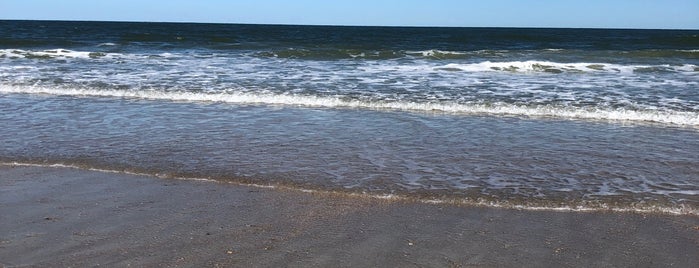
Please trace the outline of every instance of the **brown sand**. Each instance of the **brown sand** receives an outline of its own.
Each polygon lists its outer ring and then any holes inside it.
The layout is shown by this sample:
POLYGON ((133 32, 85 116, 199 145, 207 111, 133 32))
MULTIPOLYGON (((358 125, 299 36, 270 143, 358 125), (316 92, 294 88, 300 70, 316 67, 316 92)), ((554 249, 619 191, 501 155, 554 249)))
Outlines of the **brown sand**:
POLYGON ((32 266, 47 267, 84 266, 152 266, 301 267, 649 267, 699 267, 699 216, 645 215, 628 213, 528 211, 402 202, 285 190, 258 188, 211 182, 187 181, 62 168, 0 166, 0 266, 32 266))

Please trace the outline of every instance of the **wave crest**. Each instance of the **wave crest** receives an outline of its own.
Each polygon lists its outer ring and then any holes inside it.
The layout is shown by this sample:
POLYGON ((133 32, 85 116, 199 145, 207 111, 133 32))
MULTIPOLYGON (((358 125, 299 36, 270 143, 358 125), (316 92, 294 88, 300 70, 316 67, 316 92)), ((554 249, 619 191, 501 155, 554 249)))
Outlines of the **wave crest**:
POLYGON ((121 56, 121 54, 115 53, 94 52, 86 51, 76 51, 64 49, 51 49, 47 50, 35 51, 16 49, 2 49, 0 52, 0 58, 15 58, 38 59, 68 59, 75 58, 86 59, 93 58, 112 57, 121 56))
POLYGON ((502 103, 487 104, 473 103, 439 102, 379 101, 350 99, 345 97, 315 96, 284 94, 261 94, 241 92, 217 92, 213 93, 176 91, 138 90, 122 90, 75 88, 14 86, 0 86, 0 92, 5 93, 36 94, 63 95, 73 96, 130 98, 175 101, 208 102, 218 102, 240 104, 253 104, 337 108, 365 109, 376 110, 391 110, 417 112, 431 112, 470 115, 515 116, 545 118, 556 118, 574 120, 636 122, 634 123, 653 123, 693 127, 699 127, 699 112, 675 111, 610 109, 588 107, 563 107, 552 105, 535 105, 531 106, 502 103))
POLYGON ((449 64, 435 68, 437 70, 476 72, 501 72, 524 73, 532 73, 536 72, 557 74, 562 73, 606 72, 616 73, 655 72, 699 72, 699 66, 691 64, 675 65, 666 64, 658 65, 624 65, 608 63, 586 63, 582 62, 570 63, 564 63, 545 61, 532 61, 518 61, 496 62, 487 61, 475 63, 463 64, 449 64))

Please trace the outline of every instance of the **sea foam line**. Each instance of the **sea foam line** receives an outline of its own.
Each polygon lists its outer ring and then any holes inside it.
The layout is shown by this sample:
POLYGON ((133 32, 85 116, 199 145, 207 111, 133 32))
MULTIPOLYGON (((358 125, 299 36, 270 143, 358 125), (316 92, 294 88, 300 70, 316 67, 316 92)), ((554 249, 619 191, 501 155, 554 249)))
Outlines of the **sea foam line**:
POLYGON ((64 95, 82 97, 107 97, 196 102, 217 102, 239 104, 256 104, 279 105, 332 108, 343 108, 421 112, 437 112, 454 114, 508 116, 514 116, 556 118, 576 120, 589 120, 620 121, 646 123, 656 123, 682 126, 699 127, 699 113, 678 111, 636 110, 547 106, 530 106, 498 103, 494 104, 477 104, 446 102, 428 102, 424 103, 401 101, 394 102, 380 101, 366 101, 336 97, 309 96, 285 94, 262 94, 239 92, 219 92, 211 93, 176 91, 140 90, 124 90, 69 88, 0 85, 0 93, 64 95))
POLYGON ((404 195, 396 194, 381 194, 361 192, 344 192, 338 191, 309 189, 290 186, 269 184, 246 183, 233 181, 223 181, 210 178, 192 177, 176 177, 159 174, 154 174, 116 170, 89 167, 67 164, 52 164, 46 163, 42 164, 18 162, 0 162, 0 166, 23 167, 62 168, 75 169, 105 173, 124 174, 136 176, 161 178, 162 179, 171 179, 187 181, 196 181, 214 183, 223 183, 248 187, 295 191, 314 194, 327 194, 336 195, 353 198, 369 198, 378 200, 382 200, 404 202, 415 202, 438 205, 442 204, 446 205, 467 206, 534 211, 575 212, 601 212, 636 213, 646 214, 657 213, 671 215, 699 215, 699 210, 683 205, 676 207, 644 206, 617 207, 602 204, 598 204, 594 206, 576 205, 563 205, 553 206, 513 204, 506 201, 501 202, 478 199, 473 200, 469 199, 430 199, 416 198, 404 195))

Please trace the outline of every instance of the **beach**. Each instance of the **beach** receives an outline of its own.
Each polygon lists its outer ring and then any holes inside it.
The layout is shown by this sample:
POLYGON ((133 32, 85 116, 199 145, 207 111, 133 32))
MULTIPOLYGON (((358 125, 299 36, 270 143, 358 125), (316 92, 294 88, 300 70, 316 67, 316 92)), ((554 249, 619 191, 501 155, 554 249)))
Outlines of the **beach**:
POLYGON ((220 182, 283 186, 290 189, 380 196, 392 195, 422 202, 457 203, 503 208, 608 210, 623 212, 699 215, 699 94, 694 94, 699 85, 698 30, 640 30, 531 28, 356 27, 322 26, 126 22, 0 21, 0 77, 0 163, 63 165, 91 169, 123 171, 161 177, 205 178, 220 182))
POLYGON ((13 267, 487 267, 699 267, 699 54, 698 30, 328 26, 133 22, 0 20, 0 241, 0 266, 13 267))
POLYGON ((206 181, 167 179, 141 175, 83 170, 74 168, 0 165, 0 266, 9 267, 127 266, 144 267, 506 267, 697 267, 699 263, 699 217, 690 215, 520 210, 414 202, 349 195, 206 181))

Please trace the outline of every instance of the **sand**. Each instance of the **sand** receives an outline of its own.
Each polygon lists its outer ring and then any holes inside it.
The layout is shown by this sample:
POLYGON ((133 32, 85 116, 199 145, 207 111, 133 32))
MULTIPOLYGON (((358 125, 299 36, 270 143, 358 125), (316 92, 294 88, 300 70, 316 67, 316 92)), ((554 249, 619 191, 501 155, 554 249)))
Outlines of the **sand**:
POLYGON ((531 211, 383 200, 326 193, 309 193, 292 190, 263 188, 213 182, 166 179, 144 176, 83 170, 71 168, 0 166, 0 266, 63 267, 67 266, 204 267, 531 267, 699 267, 699 217, 691 216, 598 212, 531 211))

